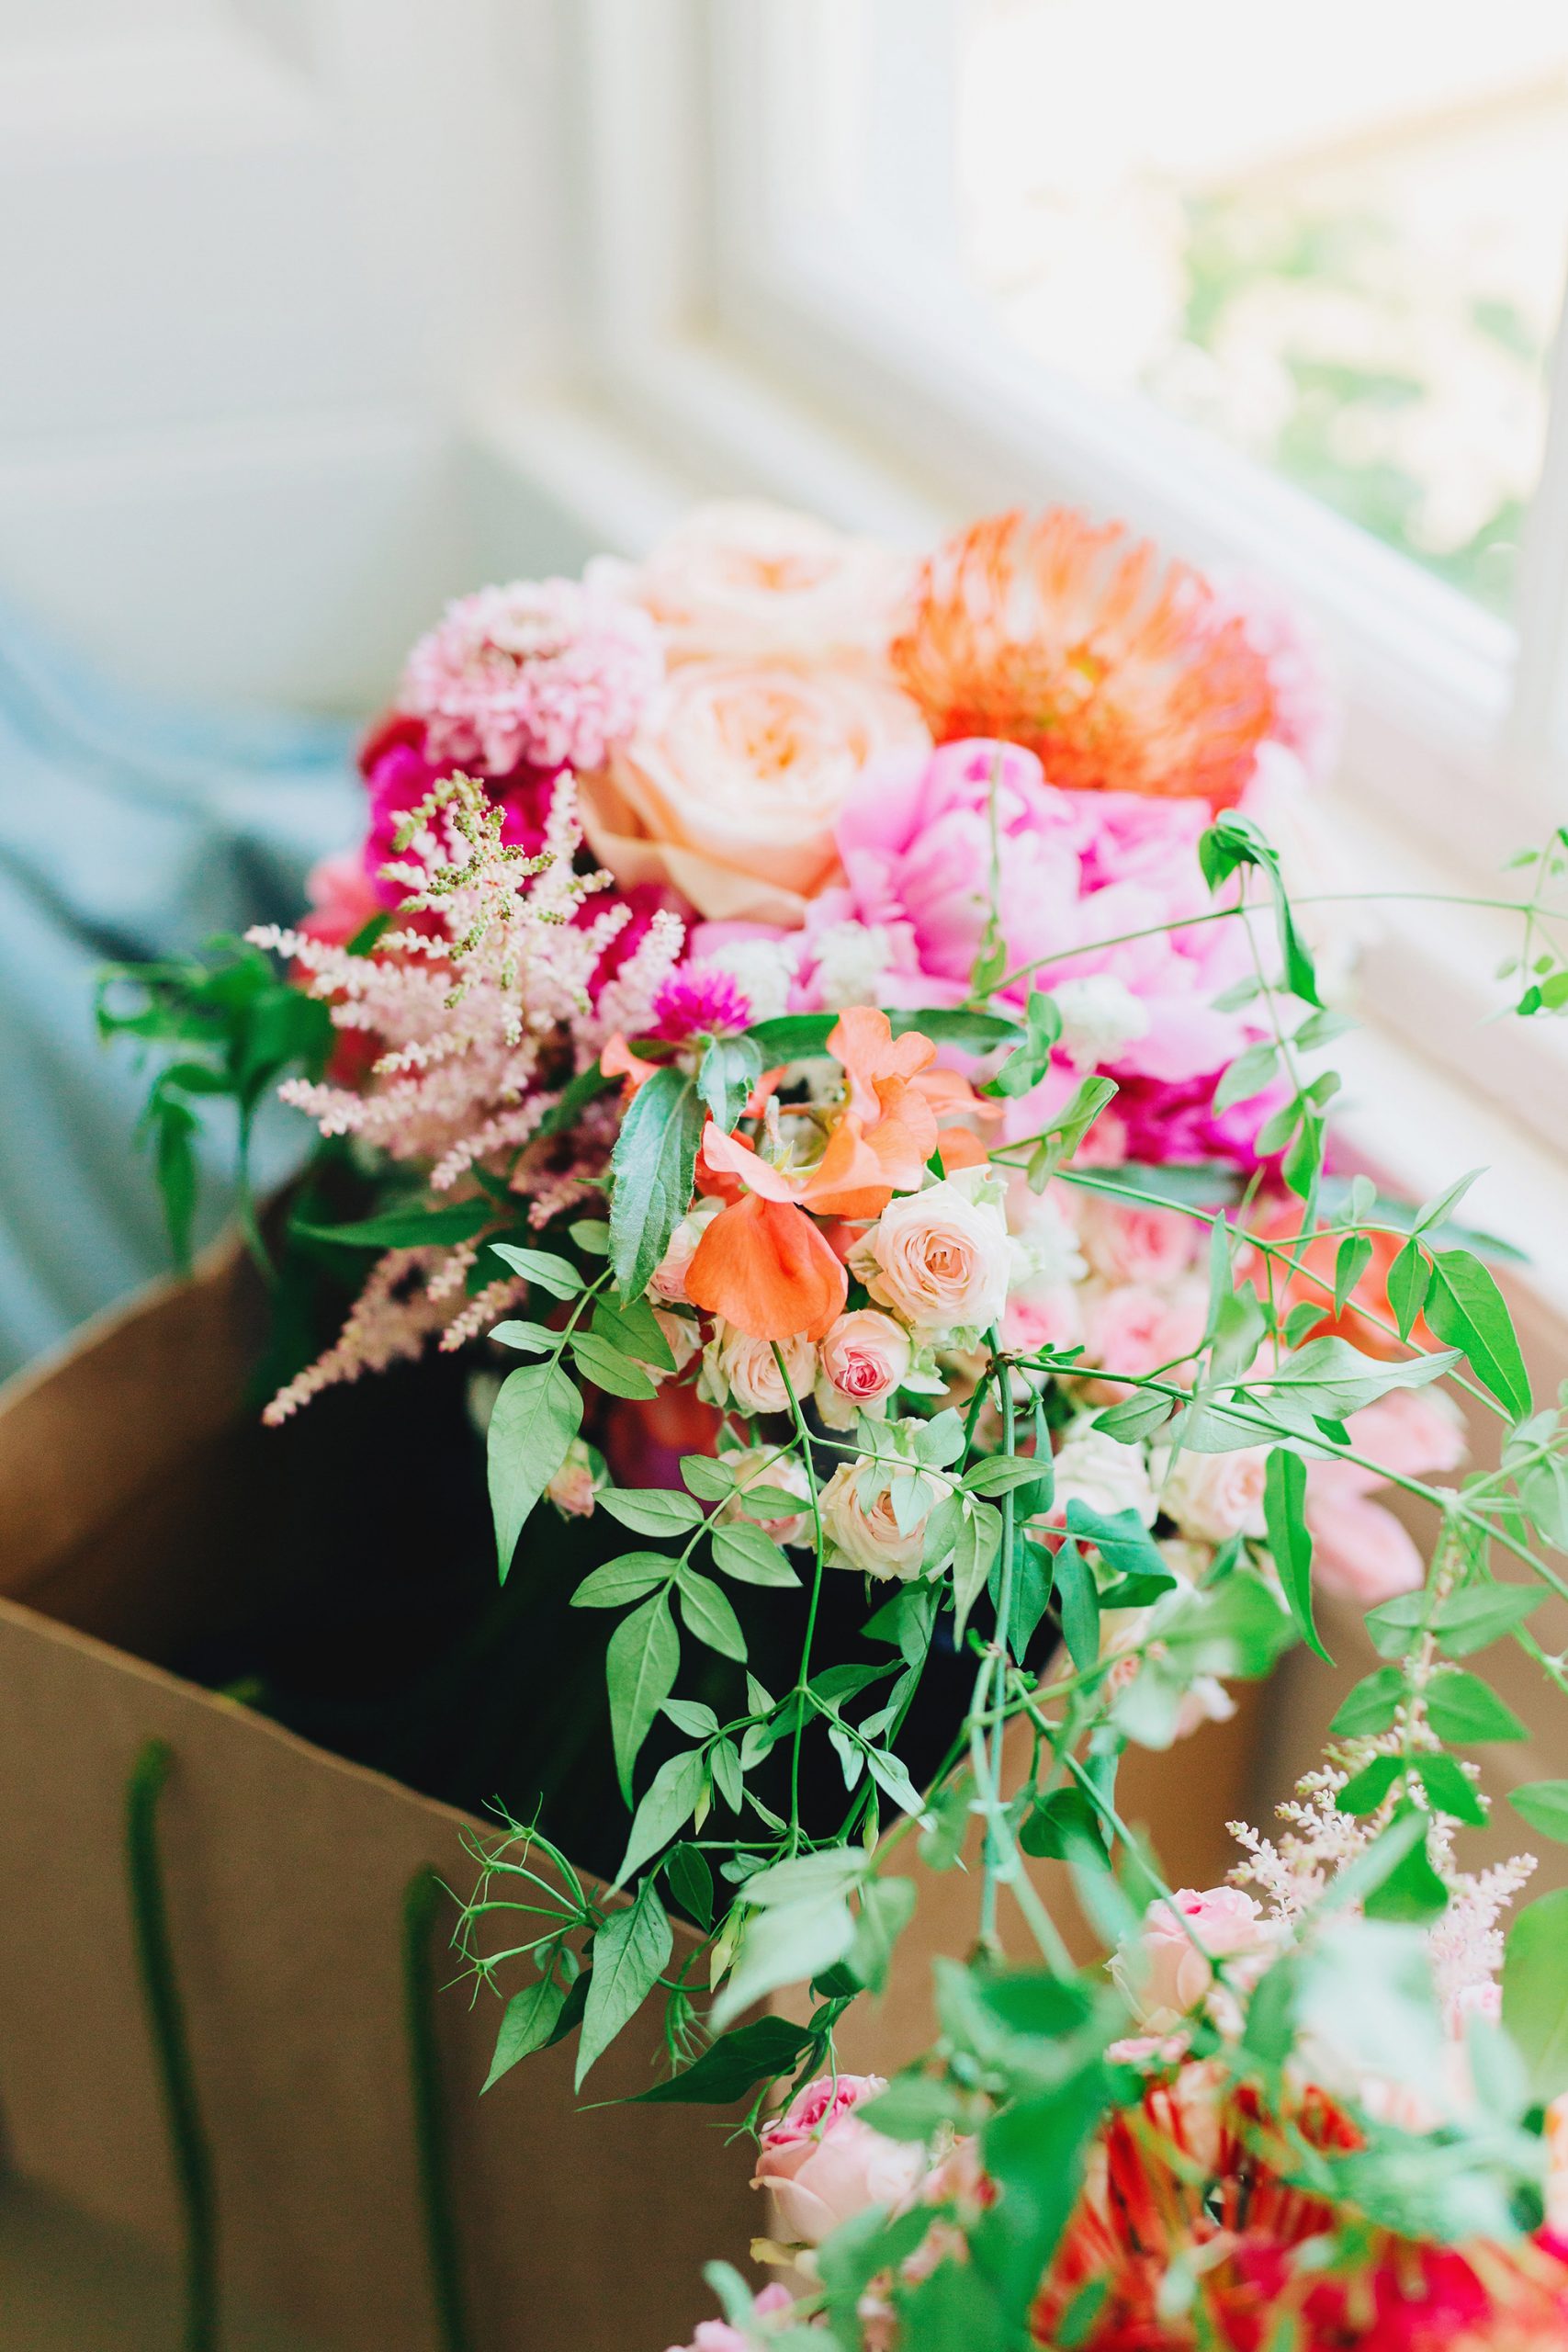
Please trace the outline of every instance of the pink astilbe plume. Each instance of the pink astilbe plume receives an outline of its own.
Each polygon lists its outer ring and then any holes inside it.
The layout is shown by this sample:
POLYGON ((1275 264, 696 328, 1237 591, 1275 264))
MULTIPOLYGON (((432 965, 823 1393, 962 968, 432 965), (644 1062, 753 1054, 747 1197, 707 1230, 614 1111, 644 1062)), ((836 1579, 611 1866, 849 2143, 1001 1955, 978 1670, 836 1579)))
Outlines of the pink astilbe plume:
MULTIPOLYGON (((397 1161, 420 1165, 433 1192, 468 1195, 475 1170, 502 1180, 540 1226, 601 1175, 616 1131, 613 1106, 591 1103, 563 1136, 538 1136, 568 1081, 591 1066, 615 1029, 646 1030, 654 998, 680 956, 684 936, 678 918, 660 912, 593 1003, 590 988, 601 960, 633 917, 618 898, 586 921, 579 913, 611 877, 573 871, 581 836, 571 780, 562 779, 550 810, 544 851, 533 858, 502 840, 502 815, 471 777, 445 779, 407 819, 397 839, 409 862, 389 869, 407 891, 402 911, 420 925, 389 931, 366 956, 269 925, 249 936, 295 963, 310 993, 330 1004, 335 1026, 370 1037, 380 1049, 363 1090, 293 1080, 280 1092, 328 1135, 355 1135, 397 1161)), ((279 1421, 321 1387, 418 1351, 434 1331, 444 1347, 459 1345, 511 1304, 524 1285, 503 1280, 472 1299, 463 1295, 472 1244, 392 1251, 380 1261, 333 1349, 274 1399, 265 1418, 279 1421)))

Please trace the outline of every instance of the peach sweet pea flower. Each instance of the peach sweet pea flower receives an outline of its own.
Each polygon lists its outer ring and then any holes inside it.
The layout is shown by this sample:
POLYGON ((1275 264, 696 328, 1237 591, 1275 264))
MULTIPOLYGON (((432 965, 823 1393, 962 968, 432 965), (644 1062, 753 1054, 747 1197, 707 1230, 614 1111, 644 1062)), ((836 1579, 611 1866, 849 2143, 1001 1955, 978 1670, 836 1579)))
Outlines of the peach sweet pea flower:
POLYGON ((581 812, 588 844, 622 887, 667 882, 708 919, 801 926, 809 905, 840 870, 834 823, 869 761, 884 752, 930 743, 917 707, 893 684, 859 665, 712 660, 679 666, 654 696, 632 739, 614 750, 604 768, 580 779, 581 812))
POLYGON ((919 1188, 939 1134, 930 1093, 952 1110, 974 1102, 963 1081, 931 1069, 936 1047, 915 1031, 894 1041, 886 1015, 869 1007, 841 1014, 827 1043, 846 1071, 846 1106, 817 1163, 804 1167, 776 1166, 738 1136, 726 1136, 710 1124, 705 1134, 698 1173, 722 1189, 739 1188, 747 1196, 732 1203, 708 1226, 685 1272, 690 1300, 755 1339, 822 1338, 846 1304, 847 1280, 843 1265, 809 1212, 835 1219, 865 1219, 881 1216, 896 1192, 919 1188))
POLYGON ((1224 618, 1208 584, 1183 564, 1163 567, 1152 545, 1132 542, 1123 525, 1097 528, 1070 510, 1054 509, 1032 520, 1017 511, 978 521, 939 549, 924 566, 908 623, 891 649, 894 666, 942 743, 973 737, 995 737, 1036 752, 1052 784, 1072 790, 1113 790, 1235 805, 1248 784, 1274 715, 1269 668, 1238 618, 1224 618))

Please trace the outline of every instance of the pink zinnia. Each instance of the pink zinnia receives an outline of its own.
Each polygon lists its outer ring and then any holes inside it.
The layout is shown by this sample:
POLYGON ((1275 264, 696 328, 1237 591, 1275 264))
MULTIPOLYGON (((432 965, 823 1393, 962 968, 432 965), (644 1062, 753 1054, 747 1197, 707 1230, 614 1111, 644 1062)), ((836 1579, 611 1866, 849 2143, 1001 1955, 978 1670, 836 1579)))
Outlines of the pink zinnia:
POLYGON ((603 764, 610 749, 631 734, 663 674, 662 654, 655 625, 640 608, 568 580, 551 579, 487 588, 450 604, 443 621, 418 641, 409 658, 399 696, 400 709, 426 720, 429 755, 442 762, 478 763, 493 775, 525 763, 542 769, 593 770, 603 764))
POLYGON ((653 1035, 677 1044, 700 1035, 738 1034, 751 1024, 751 1003, 729 971, 716 964, 690 961, 680 966, 663 984, 652 1001, 653 1035))

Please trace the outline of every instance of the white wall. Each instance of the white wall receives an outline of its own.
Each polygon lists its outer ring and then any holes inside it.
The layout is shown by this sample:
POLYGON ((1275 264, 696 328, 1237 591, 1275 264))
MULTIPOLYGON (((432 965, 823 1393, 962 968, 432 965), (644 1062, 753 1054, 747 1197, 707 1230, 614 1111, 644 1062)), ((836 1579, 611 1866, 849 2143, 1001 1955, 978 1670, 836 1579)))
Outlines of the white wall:
POLYGON ((355 707, 377 699, 411 636, 477 568, 460 420, 479 390, 520 388, 552 366, 560 303, 558 137, 547 12, 541 0, 0 0, 0 595, 56 624, 123 674, 181 692, 355 707))

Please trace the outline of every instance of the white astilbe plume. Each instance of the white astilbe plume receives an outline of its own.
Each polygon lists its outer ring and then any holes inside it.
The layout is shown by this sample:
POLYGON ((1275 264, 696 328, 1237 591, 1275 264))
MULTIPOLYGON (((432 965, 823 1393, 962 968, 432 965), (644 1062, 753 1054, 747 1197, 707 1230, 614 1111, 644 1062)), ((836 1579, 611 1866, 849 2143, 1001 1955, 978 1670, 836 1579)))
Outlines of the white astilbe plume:
MULTIPOLYGON (((1399 1753, 1404 1734, 1397 1729, 1328 1751, 1325 1761, 1299 1781, 1295 1794, 1276 1808, 1283 1828, 1272 1841, 1244 1822, 1226 1825, 1247 1856, 1229 1873, 1235 1883, 1253 1888, 1278 1919, 1293 1928, 1315 1906, 1338 1875, 1385 1829, 1394 1806, 1393 1795, 1373 1812, 1358 1817, 1337 1810, 1337 1798, 1350 1779, 1377 1755, 1399 1753)), ((1498 1921, 1537 1867, 1534 1856, 1518 1855, 1473 1873, 1457 1869, 1453 1857, 1454 1824, 1445 1815, 1434 1815, 1427 1835, 1427 1856, 1450 1894, 1449 1906, 1427 1930, 1437 1996, 1446 2014, 1453 2015, 1462 1996, 1494 1981, 1502 1964, 1504 1937, 1498 1921)), ((1475 1767, 1464 1764, 1467 1778, 1476 1779, 1475 1767)))
MULTIPOLYGON (((628 905, 616 900, 589 922, 579 911, 612 877, 573 871, 581 841, 573 781, 557 782, 542 854, 534 858, 501 841, 502 812, 471 777, 445 778, 404 821, 396 841, 401 861, 384 870, 409 891, 400 910, 415 926, 391 929, 364 956, 271 925, 252 931, 251 942, 291 960, 310 994, 328 1003, 336 1027, 375 1038, 381 1049, 363 1087, 291 1080, 279 1091, 329 1136, 354 1135, 395 1160, 423 1166, 430 1191, 467 1197, 480 1170, 525 1201, 536 1227, 586 1193, 604 1167, 617 1125, 613 1108, 592 1105, 563 1136, 537 1137, 570 1079, 591 1067, 614 1032, 647 1027, 652 997, 682 952, 681 920, 663 912, 594 1003, 590 986, 603 956, 631 918, 628 905)), ((434 1331, 458 1345, 516 1297, 520 1285, 501 1282, 471 1300, 463 1296, 472 1245, 392 1251, 380 1261, 334 1347, 274 1399, 265 1418, 279 1421, 323 1386, 418 1352, 434 1331)))

